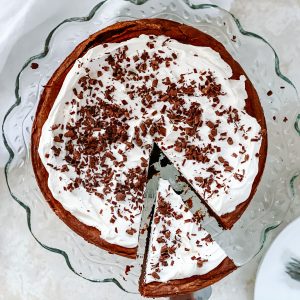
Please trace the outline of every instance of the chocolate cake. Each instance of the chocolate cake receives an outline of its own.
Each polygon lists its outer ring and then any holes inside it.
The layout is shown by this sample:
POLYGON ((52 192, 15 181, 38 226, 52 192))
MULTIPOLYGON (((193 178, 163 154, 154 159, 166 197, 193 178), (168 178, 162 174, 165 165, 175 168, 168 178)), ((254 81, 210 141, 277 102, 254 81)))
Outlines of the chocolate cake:
MULTIPOLYGON (((33 126, 31 151, 33 167, 39 187, 54 212, 72 229, 88 241, 110 252, 134 259, 137 252, 140 224, 144 201, 144 195, 152 160, 161 150, 193 189, 211 213, 225 229, 230 229, 240 217, 251 200, 256 190, 263 171, 267 149, 266 125, 262 108, 254 87, 241 67, 226 50, 223 45, 210 36, 192 27, 163 19, 146 19, 116 23, 95 33, 76 47, 55 72, 45 87, 38 106, 33 126)), ((225 258, 218 267, 197 279, 197 287, 204 286, 226 275, 234 266, 230 258, 225 258), (227 271, 218 273, 217 269, 223 268, 227 271)), ((190 284, 178 279, 179 286, 186 292, 190 284)))

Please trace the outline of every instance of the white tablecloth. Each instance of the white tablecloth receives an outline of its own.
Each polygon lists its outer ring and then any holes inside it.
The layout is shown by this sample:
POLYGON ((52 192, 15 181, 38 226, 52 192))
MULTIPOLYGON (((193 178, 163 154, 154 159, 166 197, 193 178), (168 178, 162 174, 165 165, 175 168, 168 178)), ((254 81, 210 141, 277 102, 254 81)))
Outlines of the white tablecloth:
MULTIPOLYGON (((56 299, 60 300, 69 299, 78 300, 107 299, 111 300, 125 298, 125 294, 110 284, 94 284, 83 280, 71 273, 60 256, 48 252, 40 247, 31 236, 27 228, 25 214, 22 208, 11 199, 5 185, 3 173, 1 168, 0 183, 0 192, 1 196, 0 207, 0 300, 39 300, 56 299)), ((41 51, 46 34, 58 23, 68 17, 86 15, 90 8, 96 4, 98 0, 81 1, 77 0, 0 0, 0 120, 1 124, 5 112, 14 101, 14 83, 16 75, 25 60, 29 57, 41 51)), ((231 10, 241 21, 245 28, 258 33, 265 37, 276 49, 281 59, 281 69, 299 86, 300 80, 300 2, 296 0, 256 0, 252 1, 244 0, 221 0, 212 2, 231 10)), ((257 267, 261 256, 255 260, 218 283, 214 285, 212 299, 231 300, 253 299, 253 291, 257 267)), ((0 168, 4 166, 7 154, 0 136, 0 168)), ((127 296, 126 299, 138 299, 134 296, 127 296)), ((290 214, 287 220, 293 219, 294 215, 290 214)))

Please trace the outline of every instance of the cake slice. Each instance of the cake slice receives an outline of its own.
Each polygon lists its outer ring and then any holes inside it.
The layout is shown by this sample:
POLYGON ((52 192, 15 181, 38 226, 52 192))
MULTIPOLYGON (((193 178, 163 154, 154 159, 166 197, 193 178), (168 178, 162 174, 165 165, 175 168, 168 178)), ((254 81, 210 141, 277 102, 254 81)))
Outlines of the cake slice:
POLYGON ((150 297, 160 297, 178 294, 183 294, 195 291, 210 285, 228 274, 236 268, 232 260, 228 258, 226 254, 215 241, 211 238, 210 234, 201 227, 201 214, 197 213, 193 214, 181 198, 171 187, 168 181, 160 179, 156 199, 155 209, 152 223, 151 232, 148 242, 148 248, 145 255, 143 269, 140 281, 140 292, 143 296, 150 297))

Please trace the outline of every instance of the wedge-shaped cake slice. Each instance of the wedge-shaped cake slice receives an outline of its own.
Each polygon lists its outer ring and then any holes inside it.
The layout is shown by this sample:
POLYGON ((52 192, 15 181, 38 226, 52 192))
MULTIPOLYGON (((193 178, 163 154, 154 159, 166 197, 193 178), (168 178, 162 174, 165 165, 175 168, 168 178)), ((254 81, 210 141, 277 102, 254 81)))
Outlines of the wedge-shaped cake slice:
POLYGON ((201 215, 197 213, 193 214, 190 210, 188 205, 184 203, 182 199, 171 187, 168 181, 160 179, 156 199, 155 209, 152 224, 151 231, 145 256, 142 275, 140 281, 140 291, 142 295, 150 297, 159 297, 177 294, 183 294, 195 291, 210 285, 225 276, 236 268, 234 264, 216 242, 212 240, 210 234, 201 227, 201 215))

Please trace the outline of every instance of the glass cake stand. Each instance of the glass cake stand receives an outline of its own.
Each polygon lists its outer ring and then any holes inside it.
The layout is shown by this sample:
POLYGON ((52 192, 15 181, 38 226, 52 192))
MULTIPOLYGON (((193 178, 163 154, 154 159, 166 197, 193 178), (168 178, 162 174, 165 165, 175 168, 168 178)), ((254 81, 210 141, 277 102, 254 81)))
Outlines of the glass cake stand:
MULTIPOLYGON (((238 266, 246 264, 261 250, 268 234, 282 222, 295 196, 294 181, 300 173, 300 156, 297 151, 300 147, 300 107, 297 92, 292 82, 280 72, 279 59, 273 48, 265 39, 254 33, 245 31, 236 17, 215 5, 206 4, 192 5, 185 1, 167 0, 129 1, 109 0, 101 2, 92 9, 88 16, 70 18, 63 21, 50 32, 45 42, 44 51, 28 59, 17 76, 15 92, 16 101, 6 114, 2 128, 5 144, 10 156, 5 169, 7 184, 13 198, 26 210, 28 227, 35 240, 45 249, 63 256, 69 269, 84 279, 95 282, 112 282, 125 291, 138 294, 138 282, 143 254, 146 234, 141 234, 138 260, 132 260, 110 254, 87 242, 73 232, 58 218, 45 201, 35 180, 30 155, 30 140, 32 123, 43 87, 56 69, 76 45, 93 33, 118 21, 157 17, 189 24, 211 35, 223 44, 232 55, 242 66, 257 89, 264 111, 268 129, 268 154, 264 173, 254 198, 241 218, 230 231, 223 231, 214 219, 207 214, 204 220, 204 226, 225 250, 238 266)), ((155 193, 155 179, 147 186, 147 198, 142 227, 147 226, 149 212, 155 193)), ((170 179, 175 189, 183 189, 182 185, 176 183, 174 179, 176 173, 170 165, 161 170, 161 176, 170 179)), ((190 196, 192 192, 188 191, 183 196, 190 196)))

